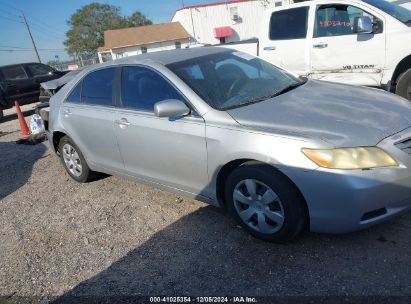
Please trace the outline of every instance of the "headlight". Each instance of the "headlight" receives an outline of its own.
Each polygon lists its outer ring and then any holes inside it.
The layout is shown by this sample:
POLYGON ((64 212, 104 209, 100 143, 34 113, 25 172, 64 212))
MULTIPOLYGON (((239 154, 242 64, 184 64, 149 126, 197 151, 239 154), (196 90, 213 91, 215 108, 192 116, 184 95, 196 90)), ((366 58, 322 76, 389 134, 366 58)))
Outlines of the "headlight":
POLYGON ((338 169, 363 169, 381 167, 398 166, 397 161, 392 158, 388 153, 381 149, 376 147, 356 147, 352 148, 322 149, 310 149, 306 148, 301 150, 306 156, 320 167, 338 169))

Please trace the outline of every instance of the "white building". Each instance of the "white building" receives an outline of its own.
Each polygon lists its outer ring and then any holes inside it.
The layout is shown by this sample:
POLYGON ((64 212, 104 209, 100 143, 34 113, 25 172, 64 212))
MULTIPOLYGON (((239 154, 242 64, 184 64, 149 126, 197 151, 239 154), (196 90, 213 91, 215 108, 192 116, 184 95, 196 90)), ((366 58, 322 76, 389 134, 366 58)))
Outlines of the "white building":
POLYGON ((219 2, 185 7, 177 10, 172 18, 172 22, 180 22, 181 24, 194 39, 203 44, 214 44, 251 39, 257 37, 259 28, 259 24, 265 10, 278 6, 286 5, 292 3, 292 0, 232 0, 219 2))
POLYGON ((187 47, 194 42, 191 35, 177 22, 170 23, 158 24, 144 26, 120 29, 104 31, 104 46, 99 48, 98 49, 99 62, 103 62, 109 60, 113 60, 124 57, 150 52, 182 48, 187 47))

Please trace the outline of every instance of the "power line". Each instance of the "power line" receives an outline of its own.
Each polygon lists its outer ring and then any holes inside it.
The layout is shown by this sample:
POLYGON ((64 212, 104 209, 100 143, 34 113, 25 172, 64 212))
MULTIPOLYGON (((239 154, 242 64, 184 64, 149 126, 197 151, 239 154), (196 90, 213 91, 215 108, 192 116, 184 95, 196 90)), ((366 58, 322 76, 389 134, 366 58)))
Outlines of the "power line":
POLYGON ((2 8, 0 8, 0 12, 2 12, 14 17, 18 17, 20 16, 13 13, 10 13, 10 11, 5 10, 2 8))
POLYGON ((48 23, 43 22, 31 15, 29 15, 31 23, 37 25, 38 27, 42 27, 42 28, 60 35, 62 34, 65 35, 65 32, 62 32, 58 30, 55 30, 52 26, 47 24, 48 23))
POLYGON ((13 46, 7 45, 0 45, 0 48, 8 47, 9 48, 26 49, 28 49, 28 47, 13 46))
POLYGON ((6 16, 4 16, 0 15, 0 18, 15 22, 19 23, 23 23, 19 20, 13 19, 6 16))
MULTIPOLYGON (((20 49, 23 50, 32 50, 32 48, 28 47, 15 46, 5 45, 0 45, 0 48, 6 48, 20 50, 20 49)), ((38 48, 38 50, 57 50, 55 51, 62 50, 66 50, 63 48, 38 48)))
POLYGON ((35 33, 39 33, 46 36, 46 37, 50 37, 51 36, 57 39, 61 39, 64 38, 61 34, 57 34, 53 32, 47 32, 43 29, 37 26, 38 25, 33 25, 33 23, 30 23, 32 31, 33 30, 37 32, 35 33))
MULTIPOLYGON (((21 52, 32 51, 31 47, 30 49, 0 49, 0 52, 21 52)), ((63 52, 66 50, 64 49, 37 49, 38 51, 47 52, 63 52)))
MULTIPOLYGON (((54 29, 53 26, 48 24, 36 17, 30 14, 26 14, 26 18, 29 19, 30 19, 31 25, 36 24, 39 26, 43 27, 43 29, 47 29, 49 31, 56 32, 54 33, 61 34, 66 34, 64 33, 54 29)), ((21 13, 24 11, 16 7, 1 1, 2 3, 2 5, 6 6, 20 13, 21 13)), ((4 10, 5 9, 0 8, 2 11, 12 15, 17 17, 21 17, 21 16, 13 14, 12 14, 8 11, 4 10)))
MULTIPOLYGON (((27 23, 30 18, 30 27, 33 28, 33 27, 37 29, 40 33, 44 34, 44 31, 47 31, 47 37, 49 36, 53 36, 57 39, 61 39, 65 36, 65 32, 63 32, 56 30, 50 25, 35 17, 30 14, 29 14, 26 16, 27 23), (29 17, 28 19, 27 16, 29 17)), ((23 14, 24 16, 24 12, 16 7, 3 2, 1 2, 3 6, 4 5, 10 9, 10 8, 23 14)), ((6 19, 13 22, 23 23, 22 21, 10 18, 9 16, 0 16, 1 18, 6 19)), ((1 11, 3 12, 16 17, 20 17, 23 18, 23 16, 10 13, 10 11, 5 10, 2 8, 0 8, 0 13, 1 11)))

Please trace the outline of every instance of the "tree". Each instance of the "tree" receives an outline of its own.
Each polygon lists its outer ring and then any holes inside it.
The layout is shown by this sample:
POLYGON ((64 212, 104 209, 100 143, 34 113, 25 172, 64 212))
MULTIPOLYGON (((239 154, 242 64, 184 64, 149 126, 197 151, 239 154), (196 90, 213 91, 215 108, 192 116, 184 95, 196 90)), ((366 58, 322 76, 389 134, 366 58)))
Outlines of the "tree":
POLYGON ((128 18, 128 26, 130 27, 134 27, 146 25, 151 25, 152 23, 152 21, 148 19, 145 15, 138 11, 136 11, 129 17, 128 18))
POLYGON ((73 56, 78 57, 79 55, 86 56, 95 55, 97 48, 104 45, 104 31, 111 29, 116 29, 143 25, 152 23, 145 15, 137 11, 130 16, 131 17, 122 16, 120 12, 120 8, 112 5, 96 3, 95 2, 84 6, 79 9, 72 15, 68 21, 70 28, 66 35, 66 39, 64 42, 68 53, 73 56))

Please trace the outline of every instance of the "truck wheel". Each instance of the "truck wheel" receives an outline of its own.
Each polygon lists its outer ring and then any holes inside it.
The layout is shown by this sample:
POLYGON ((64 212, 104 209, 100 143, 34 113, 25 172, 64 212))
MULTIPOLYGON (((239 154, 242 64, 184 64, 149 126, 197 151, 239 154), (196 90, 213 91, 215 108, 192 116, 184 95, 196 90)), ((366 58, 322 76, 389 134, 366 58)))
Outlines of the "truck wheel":
POLYGON ((80 150, 70 138, 65 136, 60 140, 59 147, 59 152, 61 160, 66 170, 72 178, 78 182, 83 183, 91 181, 97 176, 97 173, 91 170, 88 166, 83 155, 80 150))
POLYGON ((283 243, 291 240, 301 233, 305 227, 306 219, 306 208, 305 202, 301 195, 294 185, 284 176, 278 171, 270 166, 256 162, 247 162, 233 171, 227 179, 225 190, 225 199, 229 211, 232 215, 246 231, 258 238, 266 241, 283 243))
POLYGON ((398 77, 397 82, 395 93, 411 101, 411 69, 409 69, 403 73, 398 77))

